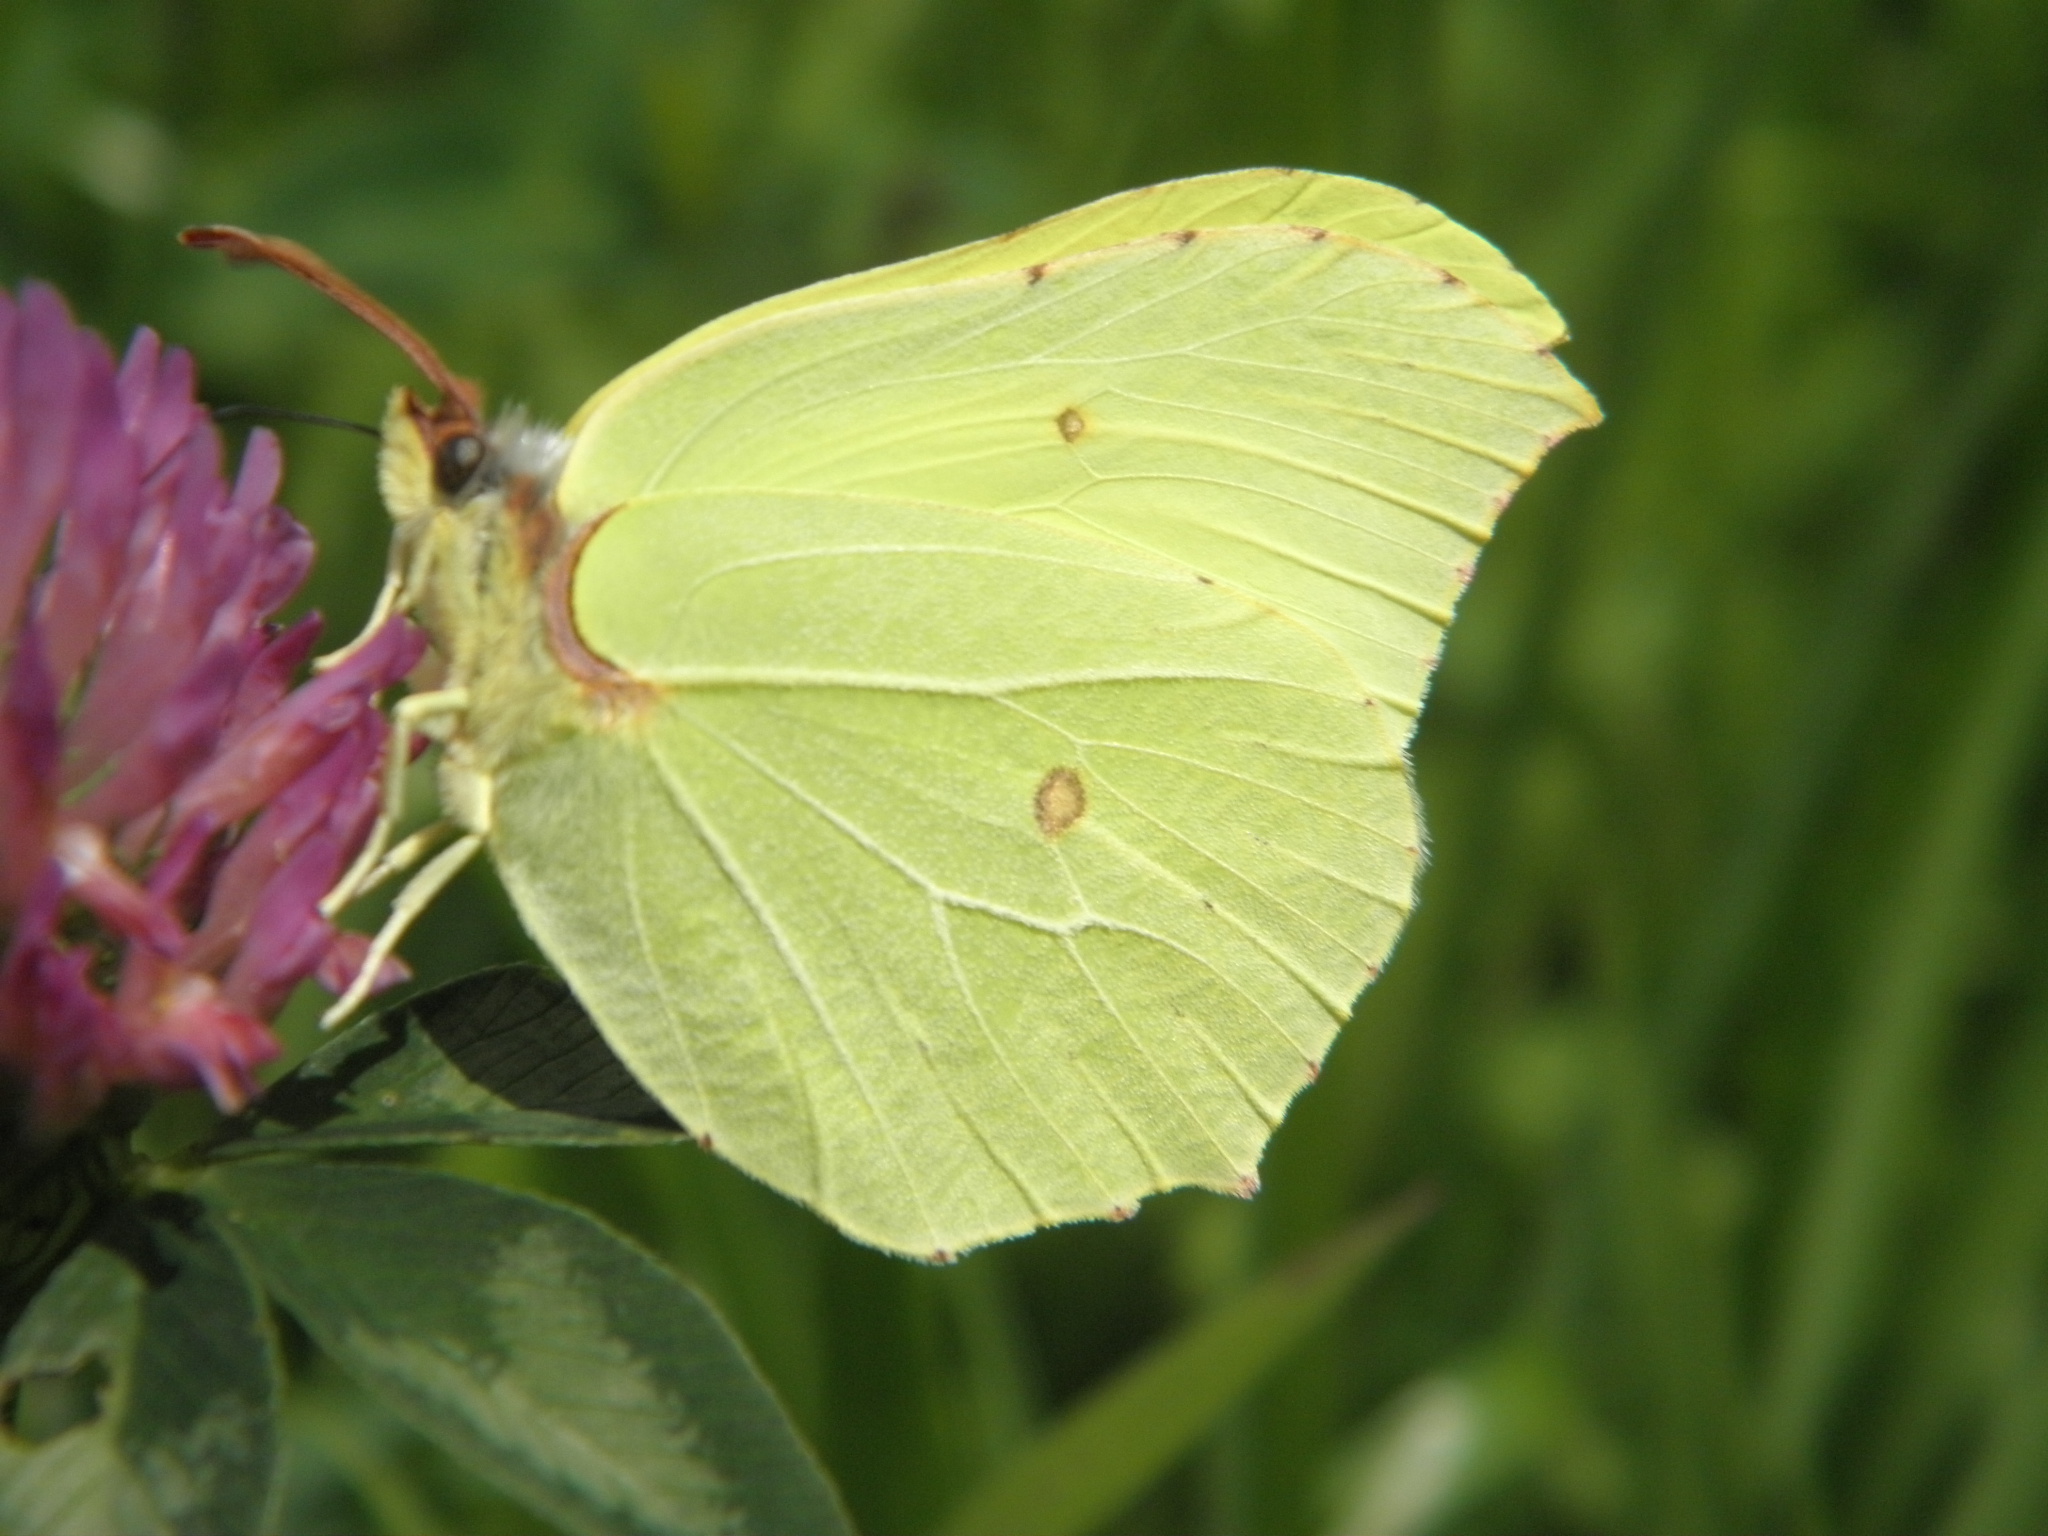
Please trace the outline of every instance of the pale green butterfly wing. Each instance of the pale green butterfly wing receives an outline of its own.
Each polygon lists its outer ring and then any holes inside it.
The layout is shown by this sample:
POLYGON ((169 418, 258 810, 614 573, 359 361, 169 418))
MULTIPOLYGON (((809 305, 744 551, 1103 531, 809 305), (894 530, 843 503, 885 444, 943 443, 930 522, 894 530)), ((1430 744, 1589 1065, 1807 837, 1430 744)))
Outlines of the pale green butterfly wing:
POLYGON ((1419 839, 1400 752, 1458 586, 1497 509, 1550 442, 1593 416, 1591 402, 1516 320, 1436 270, 1384 249, 1295 229, 1238 229, 1132 243, 1019 272, 815 304, 755 321, 632 378, 588 415, 559 490, 572 520, 618 509, 587 543, 572 591, 576 624, 595 653, 656 686, 656 700, 632 726, 573 740, 502 770, 493 847, 524 918, 643 1082, 736 1162, 878 1246, 942 1254, 1051 1221, 1122 1212, 1155 1188, 1245 1186, 1271 1127, 1394 939, 1410 898, 1419 839))
POLYGON ((1006 234, 890 265, 830 279, 763 300, 712 320, 620 376, 585 404, 571 428, 575 431, 612 392, 633 390, 642 371, 663 372, 676 355, 758 319, 821 303, 1021 269, 1105 247, 1181 230, 1263 225, 1309 226, 1398 250, 1452 273, 1529 330, 1540 344, 1555 345, 1566 337, 1565 323, 1541 292, 1490 243, 1404 191, 1360 178, 1283 168, 1255 168, 1184 179, 1118 193, 1006 234))
POLYGON ((682 1122, 735 1162, 877 1246, 936 1257, 1052 1222, 1130 1211, 1147 1192, 1188 1183, 1236 1191, 1406 917, 1418 853, 1414 813, 1395 736, 1337 656, 1301 626, 1171 564, 1020 520, 848 493, 658 494, 621 509, 588 544, 578 575, 580 628, 592 648, 663 691, 635 728, 580 737, 508 767, 498 782, 496 860, 523 917, 627 1062, 682 1122))

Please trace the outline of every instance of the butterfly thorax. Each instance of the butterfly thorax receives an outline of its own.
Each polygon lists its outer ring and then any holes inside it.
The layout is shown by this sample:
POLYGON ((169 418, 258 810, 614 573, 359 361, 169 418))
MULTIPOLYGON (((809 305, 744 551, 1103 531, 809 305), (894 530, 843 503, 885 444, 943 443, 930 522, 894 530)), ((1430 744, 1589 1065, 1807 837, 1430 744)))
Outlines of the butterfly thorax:
POLYGON ((582 672, 584 657, 563 653, 562 616, 550 617, 550 605, 565 606, 567 568, 575 553, 552 496, 569 441, 565 435, 511 412, 474 437, 464 476, 406 391, 399 391, 386 415, 379 479, 394 520, 394 564, 401 577, 401 600, 427 632, 444 671, 441 687, 465 693, 468 701, 444 731, 450 762, 462 772, 491 777, 507 763, 571 734, 600 726, 618 712, 582 672))

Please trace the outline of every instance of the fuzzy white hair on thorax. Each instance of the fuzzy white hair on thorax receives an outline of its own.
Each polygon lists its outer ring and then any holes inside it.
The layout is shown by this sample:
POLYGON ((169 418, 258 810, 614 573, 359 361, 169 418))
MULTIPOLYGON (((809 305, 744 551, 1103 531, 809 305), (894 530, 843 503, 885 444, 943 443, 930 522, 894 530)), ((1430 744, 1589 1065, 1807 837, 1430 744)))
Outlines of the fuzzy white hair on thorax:
POLYGON ((489 451, 486 466, 491 479, 500 484, 516 478, 531 478, 545 493, 551 493, 568 454, 571 439, 556 427, 533 421, 523 407, 511 406, 499 413, 485 437, 489 451))

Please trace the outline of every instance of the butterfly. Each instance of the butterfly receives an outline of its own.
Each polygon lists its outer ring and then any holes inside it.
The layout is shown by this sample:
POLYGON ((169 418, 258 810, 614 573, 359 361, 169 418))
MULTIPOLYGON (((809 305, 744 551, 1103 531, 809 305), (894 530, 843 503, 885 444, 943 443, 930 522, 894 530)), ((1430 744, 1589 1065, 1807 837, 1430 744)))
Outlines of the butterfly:
POLYGON ((499 416, 405 324, 299 246, 216 226, 186 239, 289 268, 343 301, 406 348, 440 396, 394 392, 381 429, 380 484, 395 530, 380 615, 409 611, 432 637, 446 680, 395 705, 396 737, 434 736, 448 842, 377 840, 331 901, 416 863, 363 978, 453 872, 486 847, 523 922, 632 1072, 705 1145, 872 1246, 931 1260, 1060 1221, 1129 1216, 1146 1194, 1188 1184, 1249 1195, 1265 1144, 1391 951, 1413 904, 1424 842, 1407 750, 1453 608, 1502 509, 1547 450, 1600 413, 1552 352, 1565 328, 1538 290, 1485 241, 1400 191, 1344 176, 1250 169, 1125 192, 997 238, 789 292, 708 322, 606 384, 561 431, 499 416))

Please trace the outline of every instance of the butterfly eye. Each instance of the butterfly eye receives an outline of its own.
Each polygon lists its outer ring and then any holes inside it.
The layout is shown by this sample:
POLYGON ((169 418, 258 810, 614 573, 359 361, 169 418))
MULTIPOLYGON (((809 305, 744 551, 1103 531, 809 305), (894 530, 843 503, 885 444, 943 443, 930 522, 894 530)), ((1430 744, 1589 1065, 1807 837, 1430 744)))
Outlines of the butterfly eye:
POLYGON ((439 447, 435 456, 435 483, 444 495, 453 496, 462 490, 483 460, 485 450, 481 439, 475 435, 467 433, 447 439, 439 447))

